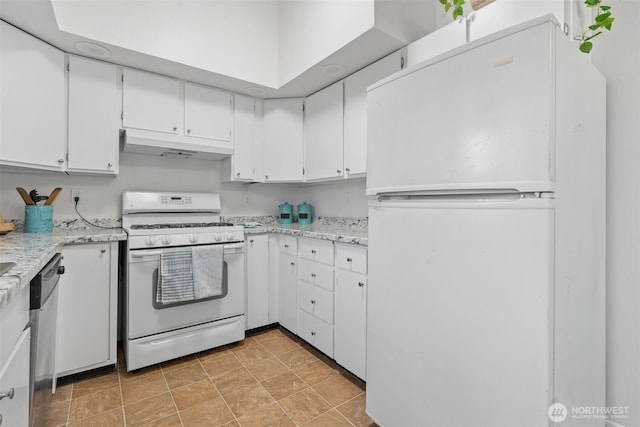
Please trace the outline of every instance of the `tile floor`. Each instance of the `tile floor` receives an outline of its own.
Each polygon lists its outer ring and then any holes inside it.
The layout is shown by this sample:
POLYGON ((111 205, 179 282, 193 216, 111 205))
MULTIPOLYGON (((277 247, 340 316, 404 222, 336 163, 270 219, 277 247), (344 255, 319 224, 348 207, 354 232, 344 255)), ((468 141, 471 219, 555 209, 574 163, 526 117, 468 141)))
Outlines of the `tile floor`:
POLYGON ((304 425, 312 427, 353 426, 376 426, 364 412, 365 398, 364 383, 298 338, 281 329, 273 329, 249 337, 238 343, 127 373, 123 360, 119 362, 117 371, 65 385, 58 388, 46 427, 103 426, 160 426, 193 427, 240 426, 279 427, 304 425))

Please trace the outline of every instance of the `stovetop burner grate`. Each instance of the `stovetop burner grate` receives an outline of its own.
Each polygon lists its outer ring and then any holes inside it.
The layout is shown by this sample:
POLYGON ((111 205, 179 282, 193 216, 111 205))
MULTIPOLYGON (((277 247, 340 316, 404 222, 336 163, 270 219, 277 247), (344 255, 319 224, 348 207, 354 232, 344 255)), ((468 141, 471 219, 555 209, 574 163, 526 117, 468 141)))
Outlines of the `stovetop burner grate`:
POLYGON ((233 224, 224 222, 211 222, 207 223, 175 223, 153 224, 137 224, 131 225, 131 229, 136 230, 166 229, 198 228, 221 227, 228 227, 233 226, 233 224))

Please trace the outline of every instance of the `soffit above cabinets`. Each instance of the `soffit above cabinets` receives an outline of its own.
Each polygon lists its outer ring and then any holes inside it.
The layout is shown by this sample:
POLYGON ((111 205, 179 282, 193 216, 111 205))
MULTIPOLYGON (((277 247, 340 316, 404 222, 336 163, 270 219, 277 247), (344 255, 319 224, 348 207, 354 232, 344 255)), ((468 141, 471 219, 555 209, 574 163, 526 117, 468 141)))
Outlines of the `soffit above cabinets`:
POLYGON ((242 93, 256 94, 256 88, 264 90, 263 98, 306 96, 338 80, 434 30, 438 0, 344 0, 334 1, 312 0, 184 0, 118 1, 102 0, 80 1, 58 0, 2 0, 0 18, 67 52, 87 56, 75 46, 80 40, 99 43, 111 51, 111 56, 102 60, 242 93), (340 64, 346 68, 343 74, 326 72, 326 65, 340 64))

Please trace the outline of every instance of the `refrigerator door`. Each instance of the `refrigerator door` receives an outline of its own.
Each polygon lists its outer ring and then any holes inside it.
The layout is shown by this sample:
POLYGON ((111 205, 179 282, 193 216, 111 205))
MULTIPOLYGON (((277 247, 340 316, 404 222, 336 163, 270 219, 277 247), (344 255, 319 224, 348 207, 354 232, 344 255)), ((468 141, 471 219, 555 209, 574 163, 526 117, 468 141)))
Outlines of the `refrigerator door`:
POLYGON ((466 199, 447 202, 371 202, 369 212, 369 266, 366 411, 380 426, 497 427, 547 426, 547 412, 552 396, 553 315, 554 201, 541 199, 505 201, 475 200, 466 199))
POLYGON ((552 21, 537 21, 535 25, 481 40, 425 64, 416 69, 403 72, 370 88, 368 94, 368 158, 367 195, 373 195, 386 192, 455 189, 516 189, 520 191, 554 191, 555 115, 555 46, 556 29, 552 21))

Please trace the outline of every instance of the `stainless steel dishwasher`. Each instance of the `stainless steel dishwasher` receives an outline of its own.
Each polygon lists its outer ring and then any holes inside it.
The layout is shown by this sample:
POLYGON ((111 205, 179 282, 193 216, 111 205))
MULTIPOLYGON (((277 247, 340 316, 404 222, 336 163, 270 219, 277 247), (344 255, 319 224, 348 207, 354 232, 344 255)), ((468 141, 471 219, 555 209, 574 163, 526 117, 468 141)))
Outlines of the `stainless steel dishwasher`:
POLYGON ((30 423, 33 427, 45 425, 48 412, 51 405, 52 397, 55 367, 55 357, 56 325, 58 298, 57 286, 60 275, 64 273, 64 267, 60 265, 62 258, 58 252, 42 269, 30 283, 30 315, 31 337, 31 391, 30 406, 31 410, 30 423))

